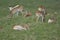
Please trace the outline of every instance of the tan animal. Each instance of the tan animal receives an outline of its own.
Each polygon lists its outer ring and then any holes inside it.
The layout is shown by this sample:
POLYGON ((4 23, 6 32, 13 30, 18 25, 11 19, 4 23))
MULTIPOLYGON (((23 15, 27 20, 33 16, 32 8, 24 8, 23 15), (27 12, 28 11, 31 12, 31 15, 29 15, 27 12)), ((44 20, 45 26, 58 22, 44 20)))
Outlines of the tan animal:
POLYGON ((48 23, 55 23, 56 21, 56 20, 55 16, 51 16, 48 20, 48 23))
POLYGON ((42 22, 44 22, 45 18, 45 14, 43 12, 39 11, 36 12, 36 17, 37 17, 36 21, 37 23, 40 17, 42 18, 42 22))
POLYGON ((24 15, 24 17, 27 17, 32 15, 33 14, 29 11, 26 11, 24 15))
POLYGON ((21 25, 14 25, 13 28, 15 30, 28 30, 29 29, 29 25, 28 24, 25 24, 21 25))
POLYGON ((21 5, 17 5, 13 7, 9 7, 10 11, 10 16, 13 16, 15 13, 18 17, 19 12, 21 12, 23 16, 23 11, 24 9, 22 5, 20 6, 21 5))
POLYGON ((40 17, 42 18, 42 22, 46 21, 45 20, 45 15, 47 14, 46 10, 44 6, 40 6, 38 9, 38 11, 36 13, 36 17, 37 17, 36 21, 38 21, 40 17))

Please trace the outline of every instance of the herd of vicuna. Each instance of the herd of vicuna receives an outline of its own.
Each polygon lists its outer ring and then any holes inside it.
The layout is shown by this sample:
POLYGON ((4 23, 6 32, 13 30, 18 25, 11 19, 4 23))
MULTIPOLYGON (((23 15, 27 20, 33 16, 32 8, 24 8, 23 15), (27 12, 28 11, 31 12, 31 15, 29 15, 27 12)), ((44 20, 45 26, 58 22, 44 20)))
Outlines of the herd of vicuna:
MULTIPOLYGON (((15 13, 17 17, 19 14, 20 11, 22 15, 22 16, 27 17, 32 15, 32 14, 29 10, 29 12, 23 8, 25 7, 21 5, 17 5, 13 7, 9 7, 10 11, 10 17, 14 17, 13 16, 15 13)), ((44 6, 40 6, 39 8, 38 6, 38 9, 35 13, 36 18, 36 22, 40 21, 39 20, 40 17, 43 23, 44 22, 46 18, 44 17, 47 15, 46 8, 44 6)), ((29 27, 26 23, 24 26, 18 25, 14 25, 13 29, 20 30, 25 29, 23 30, 29 29, 29 27)), ((52 17, 48 19, 48 23, 52 23, 56 22, 56 20, 54 16, 50 16, 52 17)))

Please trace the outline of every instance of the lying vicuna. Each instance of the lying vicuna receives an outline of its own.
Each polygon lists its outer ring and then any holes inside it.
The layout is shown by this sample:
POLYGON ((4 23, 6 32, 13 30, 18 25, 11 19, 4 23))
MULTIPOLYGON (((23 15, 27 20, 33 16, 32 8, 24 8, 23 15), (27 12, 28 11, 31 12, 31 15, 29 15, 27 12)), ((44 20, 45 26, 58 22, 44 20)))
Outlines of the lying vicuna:
POLYGON ((13 28, 15 30, 28 30, 29 29, 29 25, 27 24, 23 24, 25 25, 14 25, 13 28))
MULTIPOLYGON (((18 17, 19 12, 23 13, 23 9, 24 10, 22 5, 20 6, 21 5, 17 5, 13 7, 9 7, 10 11, 10 16, 13 16, 15 13, 18 17)), ((23 14, 22 13, 22 15, 23 15, 23 14)))
POLYGON ((55 23, 56 21, 56 19, 53 15, 52 17, 48 19, 48 23, 55 23))
POLYGON ((30 11, 25 11, 24 17, 27 17, 32 15, 30 11))

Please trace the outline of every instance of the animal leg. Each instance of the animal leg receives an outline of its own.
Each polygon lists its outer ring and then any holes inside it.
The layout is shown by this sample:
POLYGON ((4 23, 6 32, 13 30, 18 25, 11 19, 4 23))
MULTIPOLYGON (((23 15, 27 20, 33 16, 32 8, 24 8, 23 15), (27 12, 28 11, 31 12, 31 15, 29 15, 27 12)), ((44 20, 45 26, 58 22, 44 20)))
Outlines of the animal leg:
POLYGON ((18 17, 19 13, 19 12, 17 12, 16 14, 18 17))
POLYGON ((42 17, 42 22, 44 22, 45 21, 45 17, 43 15, 42 17))
POLYGON ((40 21, 39 20, 39 17, 37 17, 36 22, 40 21))

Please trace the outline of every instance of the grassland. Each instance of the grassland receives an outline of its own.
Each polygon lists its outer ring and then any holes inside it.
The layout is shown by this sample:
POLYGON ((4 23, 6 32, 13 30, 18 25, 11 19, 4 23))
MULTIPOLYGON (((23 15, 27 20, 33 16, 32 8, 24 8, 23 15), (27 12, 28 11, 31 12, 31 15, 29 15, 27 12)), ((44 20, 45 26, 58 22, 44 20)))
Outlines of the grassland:
POLYGON ((59 13, 60 9, 60 0, 0 0, 0 40, 60 40, 60 11, 59 13), (35 11, 38 9, 36 8, 40 5, 44 5, 46 8, 48 13, 50 14, 54 14, 54 12, 57 12, 57 15, 55 17, 57 18, 57 22, 53 24, 48 24, 47 21, 50 16, 46 16, 46 22, 42 23, 40 20, 37 24, 35 21, 35 11), (33 15, 29 17, 25 18, 21 15, 20 15, 17 17, 11 18, 13 19, 9 19, 5 16, 9 15, 9 11, 8 7, 10 6, 14 6, 18 4, 21 5, 25 6, 24 7, 24 8, 31 11, 33 15), (30 30, 24 31, 25 30, 19 31, 17 31, 12 29, 12 25, 17 24, 24 24, 25 23, 30 23, 31 25, 30 26, 30 30))

